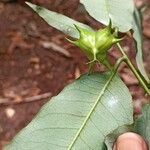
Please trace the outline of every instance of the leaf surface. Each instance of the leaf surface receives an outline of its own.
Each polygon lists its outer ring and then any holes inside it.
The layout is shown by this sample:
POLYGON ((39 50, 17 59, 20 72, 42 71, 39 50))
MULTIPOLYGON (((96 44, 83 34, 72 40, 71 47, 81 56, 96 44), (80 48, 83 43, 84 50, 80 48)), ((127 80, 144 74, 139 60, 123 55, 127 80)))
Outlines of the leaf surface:
POLYGON ((51 26, 74 38, 79 38, 79 33, 75 27, 74 25, 77 25, 81 27, 86 28, 90 30, 92 30, 89 26, 74 20, 66 16, 49 10, 44 8, 28 2, 25 3, 28 5, 41 17, 51 26))
POLYGON ((73 83, 65 88, 58 96, 52 98, 52 100, 45 105, 31 123, 15 137, 11 144, 5 147, 4 150, 62 150, 104 150, 105 146, 104 142, 106 136, 119 127, 125 125, 133 123, 133 114, 132 101, 130 93, 125 85, 118 76, 111 78, 111 73, 100 74, 96 73, 89 75, 83 75, 73 83))
POLYGON ((141 20, 139 11, 138 11, 136 7, 134 12, 133 19, 133 29, 134 31, 133 36, 135 40, 136 50, 136 60, 137 66, 140 72, 143 76, 148 83, 149 81, 149 79, 147 75, 144 67, 143 58, 143 37, 142 33, 141 20))
POLYGON ((108 25, 111 18, 113 25, 113 26, 119 28, 119 31, 124 32, 129 31, 132 27, 133 17, 134 7, 133 0, 80 0, 80 4, 81 2, 85 7, 88 12, 93 18, 102 23, 105 25, 108 25))
POLYGON ((149 150, 150 148, 150 104, 146 104, 143 108, 142 110, 142 114, 135 122, 135 132, 136 132, 142 136, 144 137, 148 144, 149 150))

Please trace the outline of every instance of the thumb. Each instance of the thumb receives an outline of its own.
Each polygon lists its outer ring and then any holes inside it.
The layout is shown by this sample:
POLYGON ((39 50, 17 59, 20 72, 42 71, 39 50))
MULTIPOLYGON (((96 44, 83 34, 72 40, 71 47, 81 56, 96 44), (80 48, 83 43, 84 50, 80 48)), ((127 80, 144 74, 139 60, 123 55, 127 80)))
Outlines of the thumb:
POLYGON ((130 132, 126 132, 128 133, 125 133, 119 136, 114 146, 113 150, 148 150, 147 146, 145 142, 141 136, 135 133, 130 132))

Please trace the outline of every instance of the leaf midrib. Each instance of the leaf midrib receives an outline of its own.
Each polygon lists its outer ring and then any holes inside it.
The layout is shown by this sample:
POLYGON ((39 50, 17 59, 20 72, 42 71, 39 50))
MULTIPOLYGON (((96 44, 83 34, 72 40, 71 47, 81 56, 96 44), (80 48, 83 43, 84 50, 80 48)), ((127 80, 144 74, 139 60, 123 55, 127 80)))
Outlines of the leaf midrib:
POLYGON ((92 115, 98 104, 104 94, 104 93, 112 80, 113 80, 113 76, 114 77, 116 73, 114 71, 110 76, 108 80, 105 84, 103 88, 98 96, 97 100, 96 101, 88 114, 79 130, 78 131, 73 140, 69 146, 67 150, 71 150, 77 140, 80 135, 82 131, 86 125, 88 121, 92 115))

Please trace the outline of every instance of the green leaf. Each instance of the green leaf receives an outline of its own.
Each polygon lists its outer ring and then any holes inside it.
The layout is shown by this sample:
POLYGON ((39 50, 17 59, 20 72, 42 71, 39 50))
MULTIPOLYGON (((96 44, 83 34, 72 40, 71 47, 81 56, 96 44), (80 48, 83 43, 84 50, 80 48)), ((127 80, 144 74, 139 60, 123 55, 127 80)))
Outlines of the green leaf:
POLYGON ((150 148, 150 104, 146 104, 143 108, 142 111, 142 115, 135 121, 135 125, 134 129, 135 127, 135 132, 139 134, 144 137, 148 144, 149 150, 150 148))
POLYGON ((85 7, 88 12, 92 17, 105 25, 108 25, 109 23, 110 18, 112 20, 113 26, 119 28, 119 31, 124 32, 129 31, 132 27, 133 16, 134 8, 133 0, 93 0, 80 0, 80 4, 81 2, 85 7))
POLYGON ((136 50, 137 50, 136 57, 136 62, 139 70, 141 74, 145 79, 148 83, 149 81, 149 79, 147 75, 144 67, 143 58, 143 37, 142 33, 141 20, 139 12, 137 9, 138 8, 135 8, 133 21, 133 29, 134 31, 133 36, 135 40, 136 50))
POLYGON ((105 145, 104 142, 106 136, 119 127, 124 125, 133 123, 133 114, 132 101, 130 93, 125 85, 118 76, 112 76, 111 73, 100 74, 98 73, 87 75, 83 75, 73 83, 65 88, 59 95, 55 97, 43 107, 34 120, 22 131, 15 137, 11 144, 5 147, 4 150, 64 150, 104 150, 105 145))
POLYGON ((25 3, 28 5, 41 17, 51 26, 57 29, 70 36, 74 38, 79 38, 79 34, 74 25, 78 25, 79 26, 87 29, 92 30, 89 26, 74 20, 68 17, 58 13, 48 10, 44 8, 28 2, 25 3))

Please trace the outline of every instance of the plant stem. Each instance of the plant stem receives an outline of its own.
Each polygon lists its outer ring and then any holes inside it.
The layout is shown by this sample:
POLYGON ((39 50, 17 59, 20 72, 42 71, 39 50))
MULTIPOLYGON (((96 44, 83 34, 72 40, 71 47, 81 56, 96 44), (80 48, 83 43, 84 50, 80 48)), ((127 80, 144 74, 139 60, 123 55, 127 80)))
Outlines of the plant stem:
POLYGON ((150 90, 145 83, 135 68, 128 57, 125 53, 123 49, 120 44, 121 43, 117 43, 117 45, 119 49, 124 57, 124 62, 126 63, 133 73, 138 80, 139 82, 142 86, 148 95, 150 96, 150 90))
POLYGON ((113 72, 115 75, 120 65, 124 60, 125 62, 126 57, 122 56, 124 57, 119 58, 115 64, 114 69, 113 67, 113 72))

